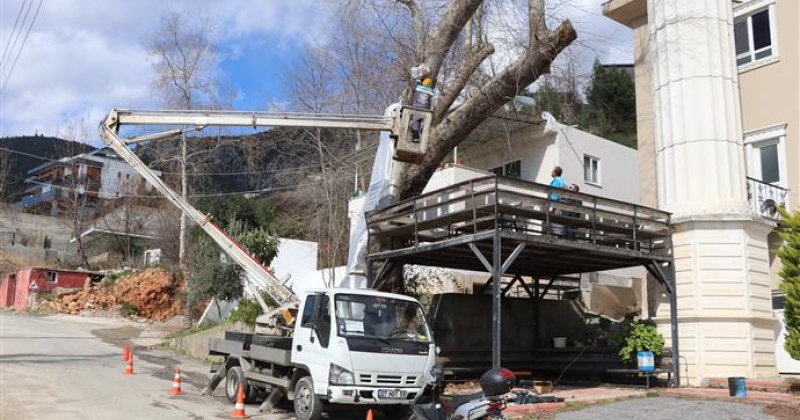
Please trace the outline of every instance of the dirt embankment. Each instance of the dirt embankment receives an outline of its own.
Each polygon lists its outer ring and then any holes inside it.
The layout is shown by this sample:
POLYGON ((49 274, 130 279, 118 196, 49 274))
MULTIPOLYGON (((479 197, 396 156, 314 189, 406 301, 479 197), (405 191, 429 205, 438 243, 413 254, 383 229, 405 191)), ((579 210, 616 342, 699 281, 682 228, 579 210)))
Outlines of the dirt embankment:
POLYGON ((156 321, 164 321, 183 313, 182 297, 183 293, 183 288, 173 273, 161 268, 151 268, 135 272, 118 280, 113 285, 99 284, 88 284, 82 289, 73 293, 60 296, 44 305, 57 312, 64 313, 77 314, 85 310, 97 311, 102 310, 117 310, 124 315, 134 315, 156 321))

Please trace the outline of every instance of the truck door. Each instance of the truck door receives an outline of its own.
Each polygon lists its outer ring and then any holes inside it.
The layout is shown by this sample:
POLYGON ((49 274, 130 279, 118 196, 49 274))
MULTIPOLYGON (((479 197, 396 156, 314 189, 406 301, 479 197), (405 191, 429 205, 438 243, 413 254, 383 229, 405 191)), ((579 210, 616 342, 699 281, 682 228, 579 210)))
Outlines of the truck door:
POLYGON ((307 367, 311 372, 314 383, 315 393, 324 394, 327 388, 329 366, 331 358, 328 350, 330 343, 331 329, 331 308, 329 295, 323 294, 311 294, 306 297, 301 316, 300 322, 294 335, 292 354, 292 359, 295 364, 307 367))

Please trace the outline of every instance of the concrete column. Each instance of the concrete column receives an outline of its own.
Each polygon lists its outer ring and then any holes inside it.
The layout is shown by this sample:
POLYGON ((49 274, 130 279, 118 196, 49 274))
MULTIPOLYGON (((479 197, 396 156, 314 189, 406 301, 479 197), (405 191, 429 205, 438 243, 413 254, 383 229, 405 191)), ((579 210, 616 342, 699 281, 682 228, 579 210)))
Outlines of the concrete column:
POLYGON ((732 9, 730 0, 650 0, 648 4, 649 25, 654 71, 653 79, 656 137, 657 176, 659 187, 659 201, 662 207, 673 212, 676 216, 721 213, 748 213, 737 73, 732 37, 732 9))
MULTIPOLYGON (((701 378, 737 375, 759 377, 774 375, 773 340, 767 238, 771 226, 750 212, 747 198, 737 70, 733 45, 732 7, 730 0, 648 0, 648 26, 653 66, 653 96, 655 131, 655 152, 659 207, 674 213, 675 228, 674 241, 676 264, 680 351, 688 363, 690 380, 696 385, 701 378)), ((658 314, 663 333, 669 337, 668 305, 661 305, 658 314)))

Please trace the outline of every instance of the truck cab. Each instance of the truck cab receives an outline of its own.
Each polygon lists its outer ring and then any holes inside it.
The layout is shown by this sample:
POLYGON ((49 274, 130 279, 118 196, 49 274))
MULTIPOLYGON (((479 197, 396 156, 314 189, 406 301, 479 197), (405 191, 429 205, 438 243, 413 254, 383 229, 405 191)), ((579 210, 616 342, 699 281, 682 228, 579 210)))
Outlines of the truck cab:
POLYGON ((307 372, 310 379, 295 378, 294 389, 295 410, 299 418, 313 418, 318 406, 321 411, 321 403, 380 405, 404 411, 423 386, 423 375, 435 365, 435 347, 420 304, 411 297, 362 289, 326 289, 307 291, 301 302, 292 340, 291 361, 300 372, 307 372))

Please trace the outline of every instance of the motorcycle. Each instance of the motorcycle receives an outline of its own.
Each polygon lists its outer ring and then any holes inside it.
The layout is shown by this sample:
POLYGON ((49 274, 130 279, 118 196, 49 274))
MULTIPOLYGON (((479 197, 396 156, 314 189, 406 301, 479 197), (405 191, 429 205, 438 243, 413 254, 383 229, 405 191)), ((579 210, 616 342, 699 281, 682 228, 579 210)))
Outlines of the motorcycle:
POLYGON ((444 420, 505 419, 502 412, 506 407, 505 395, 511 391, 515 382, 515 376, 510 370, 503 368, 497 368, 489 370, 482 375, 479 382, 482 391, 471 395, 458 395, 453 397, 448 407, 441 401, 444 390, 444 373, 440 367, 435 367, 425 375, 426 385, 423 391, 414 400, 412 404, 412 414, 409 420, 444 420))

